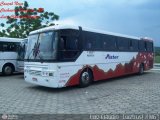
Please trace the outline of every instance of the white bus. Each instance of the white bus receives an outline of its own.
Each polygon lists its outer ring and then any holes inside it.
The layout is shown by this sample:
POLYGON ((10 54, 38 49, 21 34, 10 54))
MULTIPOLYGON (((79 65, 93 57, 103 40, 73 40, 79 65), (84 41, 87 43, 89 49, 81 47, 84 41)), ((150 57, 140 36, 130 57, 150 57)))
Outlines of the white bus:
POLYGON ((17 71, 21 73, 25 72, 24 71, 24 59, 27 47, 28 38, 27 40, 27 38, 23 40, 22 40, 18 48, 18 52, 17 63, 17 71))
POLYGON ((57 88, 76 85, 80 85, 82 87, 87 87, 91 82, 95 81, 104 80, 115 77, 136 73, 142 74, 146 70, 150 70, 153 66, 153 41, 149 39, 145 38, 141 38, 124 35, 112 33, 104 31, 97 30, 87 29, 80 27, 60 26, 58 25, 44 28, 31 32, 29 36, 27 51, 25 57, 25 70, 24 74, 25 80, 30 83, 48 87, 57 88))
POLYGON ((23 39, 13 38, 0 37, 0 72, 4 74, 5 75, 10 75, 14 72, 17 71, 17 47, 18 47, 20 43, 23 39))

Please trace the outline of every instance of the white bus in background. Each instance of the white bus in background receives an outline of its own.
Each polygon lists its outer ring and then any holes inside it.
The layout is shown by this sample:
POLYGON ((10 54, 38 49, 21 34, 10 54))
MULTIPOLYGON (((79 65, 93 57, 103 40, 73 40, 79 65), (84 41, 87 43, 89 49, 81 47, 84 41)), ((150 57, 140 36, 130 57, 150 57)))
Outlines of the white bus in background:
POLYGON ((15 38, 0 37, 0 72, 5 75, 11 75, 12 73, 17 71, 17 49, 20 43, 23 39, 15 38))
POLYGON ((82 87, 86 87, 94 81, 104 80, 115 77, 131 74, 137 73, 141 74, 145 71, 153 68, 153 41, 147 38, 142 38, 103 31, 100 30, 88 29, 76 26, 77 27, 67 26, 61 26, 52 26, 44 28, 31 32, 28 38, 28 45, 25 57, 25 62, 24 77, 27 82, 38 85, 56 88, 76 85, 80 85, 82 87))
POLYGON ((19 46, 18 48, 18 52, 17 63, 17 71, 21 73, 25 72, 24 71, 24 59, 27 47, 28 38, 27 40, 27 38, 23 40, 22 41, 19 46))

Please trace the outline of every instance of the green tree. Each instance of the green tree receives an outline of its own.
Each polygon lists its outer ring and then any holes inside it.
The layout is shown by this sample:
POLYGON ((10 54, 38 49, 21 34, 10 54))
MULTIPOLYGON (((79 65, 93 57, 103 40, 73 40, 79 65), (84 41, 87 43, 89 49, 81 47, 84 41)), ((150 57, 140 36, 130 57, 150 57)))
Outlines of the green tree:
MULTIPOLYGON (((41 8, 32 8, 34 9, 29 8, 29 5, 27 1, 25 1, 23 5, 24 6, 16 6, 15 9, 15 17, 12 17, 8 16, 6 23, 6 24, 2 23, 0 25, 2 28, 2 30, 0 32, 0 37, 4 37, 21 38, 26 38, 31 31, 41 28, 46 27, 47 24, 52 21, 60 19, 58 18, 60 17, 53 12, 48 12, 43 10, 45 9, 41 8), (6 26, 7 23, 7 28, 5 30, 4 27, 6 26)), ((53 23, 52 25, 54 25, 53 23)))

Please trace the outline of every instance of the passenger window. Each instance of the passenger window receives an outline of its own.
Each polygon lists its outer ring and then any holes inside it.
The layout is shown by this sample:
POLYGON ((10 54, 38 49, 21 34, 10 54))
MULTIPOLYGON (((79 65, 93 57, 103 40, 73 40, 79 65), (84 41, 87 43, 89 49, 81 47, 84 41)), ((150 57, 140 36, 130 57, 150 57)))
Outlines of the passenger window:
POLYGON ((148 41, 147 43, 146 41, 147 51, 152 52, 153 50, 153 43, 148 41))
POLYGON ((3 47, 1 43, 0 44, 0 51, 3 51, 3 47))
POLYGON ((130 44, 129 42, 130 50, 131 51, 138 51, 138 40, 132 39, 130 39, 130 44))
POLYGON ((107 51, 113 50, 113 51, 117 49, 116 42, 116 37, 109 35, 103 35, 102 37, 103 43, 102 41, 103 45, 104 46, 102 46, 104 50, 109 50, 107 51))
POLYGON ((4 51, 8 51, 8 47, 7 43, 3 43, 3 47, 2 45, 4 51))
POLYGON ((62 55, 62 57, 61 55, 62 59, 68 59, 75 58, 79 51, 78 46, 78 38, 74 36, 61 36, 60 39, 60 47, 62 55))
POLYGON ((118 47, 120 51, 128 51, 129 47, 129 40, 126 38, 118 38, 118 47))
POLYGON ((145 45, 145 41, 140 40, 139 43, 139 50, 142 52, 146 51, 145 45))
POLYGON ((101 45, 100 39, 101 40, 100 34, 92 32, 85 32, 85 42, 82 44, 84 44, 84 48, 88 50, 100 50, 102 46, 101 45))

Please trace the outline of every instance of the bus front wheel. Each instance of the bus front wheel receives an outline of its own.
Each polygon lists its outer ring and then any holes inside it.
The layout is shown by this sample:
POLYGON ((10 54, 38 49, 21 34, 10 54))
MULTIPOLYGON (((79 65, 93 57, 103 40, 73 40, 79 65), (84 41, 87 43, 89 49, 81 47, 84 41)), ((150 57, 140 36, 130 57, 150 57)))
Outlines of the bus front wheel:
POLYGON ((85 70, 81 73, 80 80, 80 87, 83 87, 81 88, 86 87, 87 87, 91 84, 93 77, 91 72, 88 68, 88 71, 87 69, 85 70))
POLYGON ((13 73, 13 67, 10 65, 5 65, 2 70, 3 75, 12 75, 13 73))

